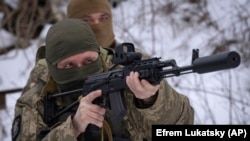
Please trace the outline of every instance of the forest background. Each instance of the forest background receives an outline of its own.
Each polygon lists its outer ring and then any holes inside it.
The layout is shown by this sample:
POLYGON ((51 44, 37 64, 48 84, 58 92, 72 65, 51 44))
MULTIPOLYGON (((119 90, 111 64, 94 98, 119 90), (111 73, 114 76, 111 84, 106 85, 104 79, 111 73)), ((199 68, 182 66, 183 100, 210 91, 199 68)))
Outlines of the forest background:
MULTIPOLYGON (((204 74, 189 74, 176 77, 166 78, 169 83, 179 92, 189 97, 191 105, 195 108, 195 124, 250 124, 250 62, 250 0, 151 0, 109 0, 112 7, 114 29, 117 40, 121 42, 131 42, 137 47, 145 51, 153 57, 161 57, 161 60, 175 59, 179 66, 191 65, 192 53, 192 49, 199 49, 200 57, 216 54, 225 51, 237 51, 241 57, 241 62, 240 66, 234 69, 226 70, 204 74)), ((29 74, 35 63, 35 55, 38 47, 44 44, 45 36, 49 27, 54 23, 66 17, 66 8, 69 0, 0 0, 0 18, 1 22, 0 29, 0 91, 11 90, 18 88, 23 88, 27 81, 29 74)), ((14 107, 17 99, 20 95, 20 91, 6 94, 0 93, 0 141, 11 141, 11 129, 14 112, 14 107)))

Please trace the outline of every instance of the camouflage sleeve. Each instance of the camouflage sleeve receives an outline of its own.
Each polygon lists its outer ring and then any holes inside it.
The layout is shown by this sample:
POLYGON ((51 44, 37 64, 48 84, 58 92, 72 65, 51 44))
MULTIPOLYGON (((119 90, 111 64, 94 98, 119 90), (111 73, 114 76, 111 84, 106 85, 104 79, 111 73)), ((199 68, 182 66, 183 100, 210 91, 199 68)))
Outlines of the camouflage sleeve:
MULTIPOLYGON (((175 90, 168 84, 166 80, 161 81, 159 92, 155 103, 151 107, 144 109, 137 109, 142 115, 142 116, 147 118, 148 121, 151 121, 152 124, 156 123, 159 124, 193 124, 194 120, 194 113, 193 109, 190 104, 188 98, 182 94, 179 93, 175 90)), ((142 59, 146 59, 151 57, 150 56, 141 50, 135 47, 135 51, 138 52, 142 53, 142 59)))
POLYGON ((194 111, 192 107, 189 102, 189 99, 185 96, 179 93, 172 88, 170 86, 167 82, 168 81, 163 80, 161 83, 157 98, 154 104, 150 107, 145 109, 141 109, 137 108, 133 102, 132 97, 131 95, 128 102, 128 116, 126 120, 128 121, 127 127, 130 133, 132 138, 135 140, 142 140, 143 138, 150 139, 151 139, 151 126, 155 124, 193 124, 194 120, 194 111))
POLYGON ((28 93, 31 91, 35 91, 32 89, 36 89, 36 85, 28 91, 18 99, 16 104, 15 107, 15 112, 14 116, 15 116, 12 127, 12 140, 15 141, 28 141, 26 140, 33 141, 52 141, 56 140, 67 141, 69 140, 74 141, 78 140, 74 137, 73 131, 71 117, 70 117, 64 122, 55 127, 56 128, 51 129, 49 133, 47 133, 45 137, 41 139, 41 131, 49 129, 47 125, 43 122, 43 110, 43 106, 41 102, 41 98, 38 97, 38 94, 32 93, 28 93))
POLYGON ((73 127, 71 117, 68 117, 67 120, 52 130, 41 140, 44 141, 57 141, 55 140, 62 141, 77 141, 77 137, 76 139, 73 132, 73 127))
POLYGON ((192 107, 189 102, 189 99, 185 96, 179 93, 175 90, 165 81, 165 80, 161 82, 161 85, 159 91, 158 96, 155 102, 151 107, 144 109, 138 109, 138 110, 142 115, 143 117, 147 117, 147 120, 151 121, 153 125, 154 124, 193 124, 194 120, 194 112, 192 107))

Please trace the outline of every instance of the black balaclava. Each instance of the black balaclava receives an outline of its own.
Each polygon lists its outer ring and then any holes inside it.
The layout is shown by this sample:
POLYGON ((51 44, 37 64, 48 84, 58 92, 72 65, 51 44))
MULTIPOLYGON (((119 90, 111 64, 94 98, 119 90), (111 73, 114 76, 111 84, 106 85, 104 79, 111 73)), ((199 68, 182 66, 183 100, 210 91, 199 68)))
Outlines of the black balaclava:
POLYGON ((49 30, 46 37, 46 51, 45 56, 48 66, 49 72, 59 87, 60 91, 66 91, 81 87, 85 79, 90 75, 98 73, 103 71, 102 61, 99 55, 97 60, 92 63, 85 66, 79 68, 67 69, 61 69, 57 68, 57 63, 62 60, 73 55, 87 51, 95 51, 99 53, 99 47, 96 40, 95 36, 89 25, 82 21, 78 19, 74 19, 68 18, 69 19, 64 19, 53 25, 49 30))

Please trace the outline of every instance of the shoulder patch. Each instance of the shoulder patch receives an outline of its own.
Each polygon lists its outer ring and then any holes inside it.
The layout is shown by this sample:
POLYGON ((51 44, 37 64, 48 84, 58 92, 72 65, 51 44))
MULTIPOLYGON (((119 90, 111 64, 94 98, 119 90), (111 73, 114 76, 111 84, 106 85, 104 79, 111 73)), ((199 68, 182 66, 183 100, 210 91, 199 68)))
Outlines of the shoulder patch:
POLYGON ((21 121, 21 115, 17 115, 19 116, 16 116, 13 122, 11 131, 12 137, 12 139, 13 141, 16 140, 17 137, 20 131, 21 121))

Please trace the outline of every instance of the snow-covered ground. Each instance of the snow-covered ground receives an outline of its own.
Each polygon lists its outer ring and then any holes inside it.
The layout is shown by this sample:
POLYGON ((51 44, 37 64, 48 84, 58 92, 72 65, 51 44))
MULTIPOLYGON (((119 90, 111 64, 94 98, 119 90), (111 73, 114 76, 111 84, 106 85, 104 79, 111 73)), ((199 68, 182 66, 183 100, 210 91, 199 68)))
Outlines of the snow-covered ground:
MULTIPOLYGON (((250 99, 249 86, 250 81, 249 74, 249 67, 242 63, 238 68, 222 71, 199 75, 200 74, 189 74, 178 77, 167 78, 168 82, 181 93, 188 96, 195 111, 195 124, 250 124, 250 105, 249 101, 250 99)), ((184 31, 176 37, 176 36, 168 22, 164 22, 160 17, 155 17, 153 21, 149 21, 151 19, 150 10, 145 2, 145 8, 143 12, 139 8, 141 4, 140 1, 135 1, 129 0, 122 3, 121 6, 113 10, 114 18, 113 16, 116 38, 121 42, 129 42, 133 41, 137 46, 151 55, 154 56, 162 57, 162 60, 175 59, 178 65, 181 66, 190 65, 191 62, 192 48, 199 48, 201 57, 210 54, 212 49, 209 47, 202 47, 202 44, 207 42, 208 32, 202 32, 192 35, 192 31, 188 30, 184 31), (147 16, 143 16, 144 20, 138 19, 139 23, 135 22, 139 16, 134 13, 147 13, 147 16), (149 26, 152 22, 157 26, 149 26), (189 46, 180 47, 184 44, 189 46), (128 31, 124 31, 124 29, 129 29, 128 31)), ((36 50, 42 43, 38 41, 33 41, 32 46, 24 50, 16 50, 0 57, 0 64, 1 68, 0 73, 0 90, 3 90, 22 87, 24 86, 31 70, 34 64, 36 50)), ((0 111, 0 122, 4 127, 0 127, 0 139, 3 141, 7 141, 11 140, 10 131, 12 124, 15 103, 17 98, 20 96, 20 92, 7 95, 6 99, 7 109, 0 111), (3 136, 1 130, 7 133, 6 137, 3 136)), ((220 1, 214 0, 211 4, 211 9, 214 10, 215 16, 221 15, 228 10, 225 6, 222 10, 216 3, 220 1)), ((1 44, 8 44, 13 41, 13 37, 0 30, 0 38, 5 40, 1 40, 1 44)), ((232 3, 228 3, 223 1, 229 9, 232 3)), ((44 37, 49 26, 44 31, 42 36, 44 37)), ((213 34, 212 32, 208 34, 213 34)))

